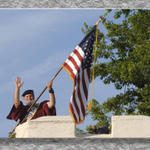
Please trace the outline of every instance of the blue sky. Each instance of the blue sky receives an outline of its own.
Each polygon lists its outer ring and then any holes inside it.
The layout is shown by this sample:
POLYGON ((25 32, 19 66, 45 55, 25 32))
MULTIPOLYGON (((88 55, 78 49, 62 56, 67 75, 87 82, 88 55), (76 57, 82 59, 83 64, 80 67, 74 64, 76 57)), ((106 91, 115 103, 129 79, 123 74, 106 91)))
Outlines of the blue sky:
MULTIPOLYGON (((17 76, 21 77, 22 81, 24 81, 24 85, 21 89, 21 93, 27 89, 34 89, 36 98, 46 85, 46 84, 57 71, 73 50, 77 44, 81 41, 84 36, 81 30, 81 26, 82 28, 85 21, 88 25, 92 25, 96 23, 100 15, 103 15, 105 11, 104 9, 32 9, 1 9, 0 12, 0 68, 1 68, 0 75, 0 92, 1 102, 0 109, 1 113, 0 118, 0 137, 8 137, 8 133, 13 129, 16 124, 16 121, 7 120, 6 118, 13 104, 13 95, 15 87, 14 81, 17 76)), ((69 115, 68 107, 73 87, 72 81, 70 79, 68 74, 63 70, 62 70, 53 83, 53 86, 55 90, 56 102, 57 115, 61 116, 64 115, 69 115)), ((103 82, 98 79, 94 80, 94 92, 93 97, 101 103, 108 98, 113 96, 120 92, 114 89, 113 85, 104 85, 103 82)), ((84 130, 86 126, 90 124, 95 124, 88 116, 84 123, 76 126, 84 130)), ((40 102, 43 100, 48 99, 48 92, 46 91, 42 96, 39 101, 40 102)))

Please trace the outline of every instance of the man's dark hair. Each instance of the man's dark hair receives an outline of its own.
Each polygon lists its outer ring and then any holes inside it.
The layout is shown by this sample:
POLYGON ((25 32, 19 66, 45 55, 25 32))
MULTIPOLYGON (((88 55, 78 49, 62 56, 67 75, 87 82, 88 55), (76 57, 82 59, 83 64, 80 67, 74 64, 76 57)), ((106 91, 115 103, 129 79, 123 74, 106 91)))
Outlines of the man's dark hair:
POLYGON ((25 91, 24 92, 22 95, 23 97, 28 94, 32 94, 34 98, 34 91, 30 89, 25 91))

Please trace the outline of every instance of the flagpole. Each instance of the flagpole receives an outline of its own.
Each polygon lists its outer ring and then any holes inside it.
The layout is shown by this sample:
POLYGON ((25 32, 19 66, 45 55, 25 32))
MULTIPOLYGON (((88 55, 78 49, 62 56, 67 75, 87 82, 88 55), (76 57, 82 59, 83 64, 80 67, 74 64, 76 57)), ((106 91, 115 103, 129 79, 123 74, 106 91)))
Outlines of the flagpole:
POLYGON ((99 20, 97 21, 95 25, 98 26, 101 20, 103 23, 104 23, 106 19, 102 16, 99 16, 99 20))
MULTIPOLYGON (((33 106, 35 106, 36 103, 46 90, 47 89, 47 85, 42 91, 38 97, 37 97, 35 101, 34 99, 34 103, 31 105, 27 111, 27 112, 25 116, 22 121, 17 124, 10 133, 9 135, 11 138, 11 134, 12 136, 17 126, 24 122, 26 118, 33 106)), ((51 80, 52 82, 54 80, 63 68, 63 66, 61 66, 59 70, 55 73, 51 80)))
POLYGON ((91 88, 91 92, 88 106, 89 111, 91 111, 92 107, 93 92, 94 82, 94 77, 95 67, 96 57, 96 53, 98 41, 98 26, 101 21, 103 22, 101 23, 104 23, 106 19, 102 16, 99 16, 99 20, 97 21, 95 25, 96 27, 96 41, 94 49, 94 53, 93 68, 92 75, 91 88))

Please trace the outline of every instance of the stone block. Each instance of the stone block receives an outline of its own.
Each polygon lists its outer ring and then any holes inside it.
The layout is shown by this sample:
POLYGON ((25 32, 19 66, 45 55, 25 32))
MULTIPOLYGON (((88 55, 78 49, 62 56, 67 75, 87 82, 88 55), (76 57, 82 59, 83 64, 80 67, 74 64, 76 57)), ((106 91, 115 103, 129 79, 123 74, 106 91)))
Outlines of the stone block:
POLYGON ((28 121, 24 123, 23 124, 18 126, 15 131, 16 131, 16 138, 74 138, 75 136, 75 125, 71 117, 69 116, 46 116, 42 117, 28 121))
POLYGON ((150 118, 149 116, 133 115, 127 115, 125 116, 112 116, 112 133, 111 133, 113 138, 150 138, 150 118))

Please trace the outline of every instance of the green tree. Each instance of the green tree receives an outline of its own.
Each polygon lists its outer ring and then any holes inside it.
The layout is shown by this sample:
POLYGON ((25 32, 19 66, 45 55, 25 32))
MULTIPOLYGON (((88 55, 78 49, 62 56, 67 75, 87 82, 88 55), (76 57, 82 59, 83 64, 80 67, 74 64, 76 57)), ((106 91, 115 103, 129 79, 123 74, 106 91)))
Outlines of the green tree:
MULTIPOLYGON (((95 69, 95 78, 98 77, 106 84, 114 84, 115 88, 119 90, 124 88, 124 93, 121 93, 111 98, 105 100, 105 102, 100 104, 97 100, 93 100, 91 113, 89 112, 93 119, 99 122, 95 125, 98 127, 110 126, 110 119, 112 115, 145 115, 150 116, 150 10, 115 10, 111 11, 109 10, 108 16, 113 14, 111 21, 106 18, 106 22, 103 24, 106 29, 107 33, 99 31, 98 38, 97 59, 95 69)), ((85 22, 83 32, 85 33, 89 32, 90 28, 85 22)), ((87 128, 88 132, 90 129, 90 125, 87 128)))

